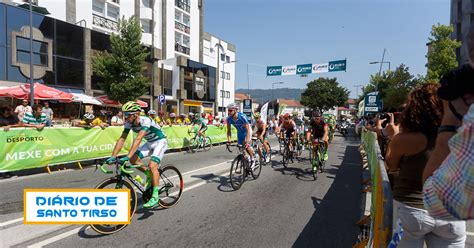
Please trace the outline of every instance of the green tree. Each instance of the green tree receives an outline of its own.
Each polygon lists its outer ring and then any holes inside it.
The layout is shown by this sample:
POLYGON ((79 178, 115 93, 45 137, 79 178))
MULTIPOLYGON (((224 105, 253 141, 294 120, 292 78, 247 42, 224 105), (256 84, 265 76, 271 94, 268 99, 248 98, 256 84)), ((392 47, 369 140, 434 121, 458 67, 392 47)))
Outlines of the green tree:
POLYGON ((359 99, 359 101, 363 100, 365 95, 370 92, 375 91, 376 87, 379 92, 380 98, 383 102, 385 110, 391 110, 396 109, 407 100, 408 95, 410 91, 418 85, 423 83, 423 79, 420 75, 416 76, 416 77, 409 72, 409 68, 403 64, 401 64, 393 71, 385 71, 382 75, 376 74, 371 76, 369 84, 363 88, 363 95, 359 99))
POLYGON ((144 61, 148 54, 147 50, 141 44, 141 39, 142 31, 139 23, 136 18, 132 17, 127 20, 123 18, 118 22, 118 35, 114 34, 110 35, 111 48, 110 52, 100 52, 93 57, 92 64, 93 70, 96 75, 100 77, 99 86, 107 94, 110 99, 119 101, 123 103, 127 101, 135 100, 148 92, 150 83, 147 78, 143 76, 142 71, 144 61))
POLYGON ((340 86, 336 78, 319 78, 312 81, 307 84, 307 88, 301 95, 301 104, 312 109, 316 109, 322 111, 326 111, 336 106, 341 106, 345 104, 348 99, 349 91, 345 88, 340 86))
POLYGON ((426 55, 428 61, 426 65, 427 69, 427 74, 426 76, 428 81, 433 81, 438 82, 442 75, 448 72, 452 69, 458 66, 455 50, 461 46, 461 42, 450 38, 450 35, 454 32, 453 26, 443 25, 439 24, 432 26, 431 37, 429 37, 430 45, 429 53, 426 55))

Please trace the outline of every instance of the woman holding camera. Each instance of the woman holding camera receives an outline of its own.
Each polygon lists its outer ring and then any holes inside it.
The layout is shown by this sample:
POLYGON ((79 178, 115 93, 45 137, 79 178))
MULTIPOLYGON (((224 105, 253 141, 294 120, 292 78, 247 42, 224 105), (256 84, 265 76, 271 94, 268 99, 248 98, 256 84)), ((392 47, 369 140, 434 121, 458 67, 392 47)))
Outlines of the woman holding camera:
POLYGON ((438 128, 441 122, 443 106, 437 95, 437 84, 424 84, 413 90, 409 95, 407 105, 401 115, 400 132, 394 136, 388 146, 385 159, 386 165, 390 171, 399 170, 399 174, 396 178, 393 190, 394 204, 394 215, 398 214, 404 231, 399 247, 423 247, 426 241, 427 247, 464 247, 465 239, 465 222, 434 219, 424 208, 422 196, 422 173, 434 147, 438 128))

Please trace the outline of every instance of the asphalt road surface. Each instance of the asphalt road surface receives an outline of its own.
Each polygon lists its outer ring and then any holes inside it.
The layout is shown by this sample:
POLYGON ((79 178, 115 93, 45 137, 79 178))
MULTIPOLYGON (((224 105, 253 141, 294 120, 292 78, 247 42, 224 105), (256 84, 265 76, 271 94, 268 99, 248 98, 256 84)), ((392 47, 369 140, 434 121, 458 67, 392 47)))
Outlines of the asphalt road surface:
MULTIPOLYGON (((174 208, 145 210, 141 208, 141 202, 129 226, 115 234, 106 236, 98 234, 87 226, 73 225, 22 225, 23 188, 92 188, 108 176, 90 167, 80 170, 73 170, 0 180, 0 247, 180 247, 350 247, 357 241, 358 227, 354 224, 361 216, 361 159, 357 149, 359 142, 356 138, 336 136, 331 146, 325 172, 315 182, 310 173, 310 165, 308 160, 302 159, 291 164, 286 169, 280 164, 281 156, 274 154, 272 164, 264 167, 259 179, 246 181, 240 190, 234 192, 228 181, 230 162, 237 154, 227 152, 224 146, 215 146, 208 152, 199 152, 192 154, 182 152, 165 155, 164 164, 172 164, 178 167, 184 176, 185 190, 179 203, 174 208)), ((277 142, 272 138, 272 147, 277 148, 277 142)), ((470 235, 468 246, 474 244, 470 235)), ((307 157, 306 151, 302 156, 307 157)))

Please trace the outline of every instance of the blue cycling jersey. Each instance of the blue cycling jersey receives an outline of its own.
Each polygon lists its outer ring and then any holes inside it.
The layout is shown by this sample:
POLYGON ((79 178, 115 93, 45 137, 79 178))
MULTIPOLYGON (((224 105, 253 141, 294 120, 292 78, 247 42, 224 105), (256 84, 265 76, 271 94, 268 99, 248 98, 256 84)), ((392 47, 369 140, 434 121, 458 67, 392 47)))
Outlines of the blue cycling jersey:
POLYGON ((230 124, 234 125, 234 126, 237 130, 238 134, 245 133, 247 132, 246 125, 246 124, 250 124, 250 123, 246 115, 240 112, 238 112, 237 115, 237 120, 234 120, 231 116, 227 117, 227 123, 230 124))

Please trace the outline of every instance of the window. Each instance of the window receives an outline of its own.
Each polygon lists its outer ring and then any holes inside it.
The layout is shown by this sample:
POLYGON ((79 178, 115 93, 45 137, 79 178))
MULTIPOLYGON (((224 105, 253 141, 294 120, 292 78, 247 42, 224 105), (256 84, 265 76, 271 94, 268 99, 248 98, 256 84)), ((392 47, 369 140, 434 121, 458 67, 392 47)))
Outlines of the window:
POLYGON ((199 77, 196 77, 195 83, 195 87, 196 91, 201 91, 205 92, 205 86, 204 79, 199 77))
POLYGON ((230 61, 230 57, 229 56, 225 56, 225 59, 228 64, 230 61))
POLYGON ((101 1, 97 0, 95 0, 93 1, 93 5, 92 7, 93 11, 101 15, 105 14, 104 13, 105 3, 101 1))
POLYGON ((182 40, 181 42, 182 36, 183 35, 177 32, 175 32, 175 43, 180 44, 181 46, 182 40))
MULTIPOLYGON (((35 40, 33 40, 33 64, 38 65, 44 66, 48 66, 48 52, 47 43, 35 40)), ((17 61, 22 63, 29 64, 30 62, 30 40, 26 38, 20 37, 16 37, 17 49, 17 61)))
POLYGON ((176 10, 175 13, 175 19, 176 21, 181 22, 181 17, 182 13, 180 11, 176 10))
POLYGON ((186 14, 183 14, 183 16, 182 23, 188 26, 190 26, 190 16, 186 14))
POLYGON ((142 0, 143 7, 144 6, 150 8, 151 8, 151 1, 153 0, 142 0))
POLYGON ((226 91, 226 97, 229 98, 230 98, 230 92, 228 91, 226 91))
POLYGON ((146 33, 152 33, 151 26, 151 21, 149 20, 141 20, 142 28, 143 32, 146 33))
POLYGON ((187 47, 190 47, 190 37, 185 35, 183 35, 183 44, 181 44, 187 47))
POLYGON ((225 72, 223 71, 221 71, 221 78, 224 79, 225 79, 225 72))
POLYGON ((222 53, 221 56, 221 61, 225 61, 225 54, 222 53))
POLYGON ((119 9, 109 4, 107 10, 107 15, 110 19, 117 20, 118 20, 119 14, 119 9))
POLYGON ((230 73, 226 73, 226 79, 229 80, 230 80, 230 73))

